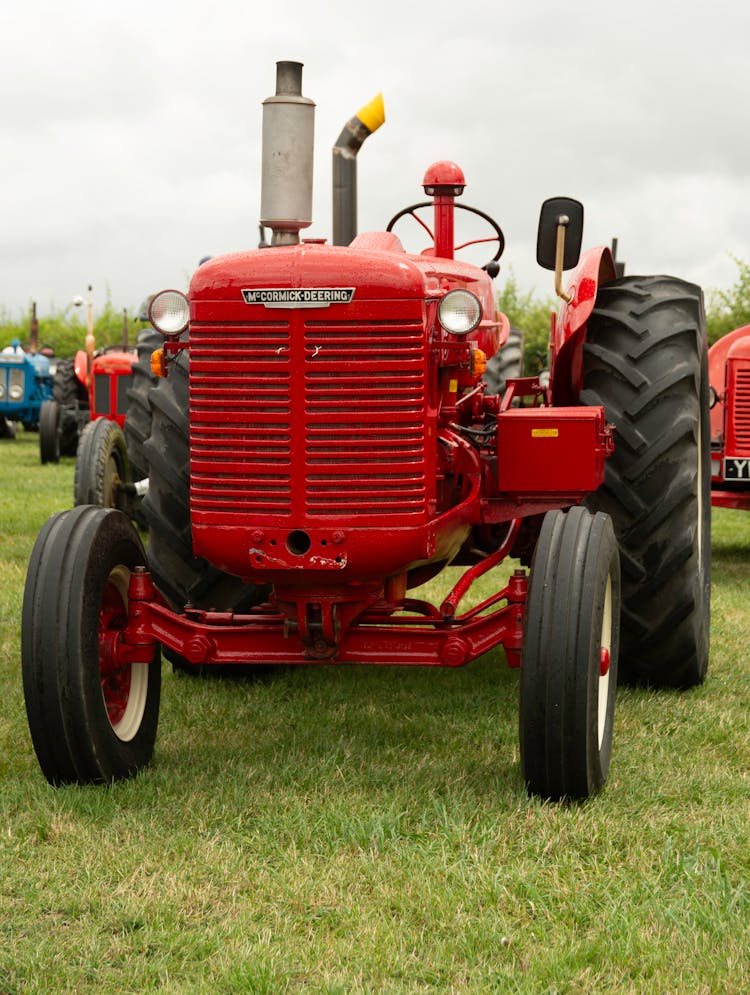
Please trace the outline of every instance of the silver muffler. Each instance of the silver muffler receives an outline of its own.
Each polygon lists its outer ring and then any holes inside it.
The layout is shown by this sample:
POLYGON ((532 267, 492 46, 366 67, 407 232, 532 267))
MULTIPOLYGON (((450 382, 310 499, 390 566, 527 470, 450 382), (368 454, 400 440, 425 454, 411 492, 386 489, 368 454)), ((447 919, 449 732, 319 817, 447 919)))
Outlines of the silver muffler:
POLYGON ((299 231, 312 223, 312 203, 315 102, 302 96, 301 87, 303 63, 281 60, 277 65, 276 94, 263 101, 262 151, 261 225, 272 230, 271 246, 299 244, 299 231))

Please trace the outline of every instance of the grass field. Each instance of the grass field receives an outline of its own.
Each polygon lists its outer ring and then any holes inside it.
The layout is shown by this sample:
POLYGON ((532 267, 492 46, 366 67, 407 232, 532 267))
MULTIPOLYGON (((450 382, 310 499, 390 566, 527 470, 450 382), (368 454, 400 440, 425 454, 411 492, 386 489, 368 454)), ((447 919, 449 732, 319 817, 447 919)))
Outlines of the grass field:
POLYGON ((750 987, 750 661, 750 514, 714 511, 712 654, 707 684, 691 693, 619 692, 611 776, 603 795, 583 805, 553 806, 527 799, 519 773, 517 738, 518 677, 496 652, 460 671, 334 668, 282 672, 262 682, 190 678, 164 670, 161 720, 154 762, 138 779, 104 788, 50 788, 39 771, 27 729, 20 675, 20 615, 26 566, 35 535, 48 514, 71 505, 73 462, 41 467, 36 436, 21 435, 0 447, 0 992, 304 992, 743 993, 750 987))

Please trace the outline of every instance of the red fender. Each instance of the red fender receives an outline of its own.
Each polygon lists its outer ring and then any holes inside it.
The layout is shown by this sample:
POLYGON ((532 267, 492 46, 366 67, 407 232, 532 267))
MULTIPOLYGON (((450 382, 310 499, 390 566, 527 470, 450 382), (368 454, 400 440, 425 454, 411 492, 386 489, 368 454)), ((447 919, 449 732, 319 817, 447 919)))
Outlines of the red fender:
POLYGON ((566 293, 571 296, 570 302, 563 302, 556 316, 553 316, 550 352, 550 379, 552 403, 556 405, 569 405, 578 403, 582 382, 582 348, 585 337, 586 324, 593 310, 599 286, 616 278, 615 262, 609 247, 601 246, 587 251, 581 258, 566 288, 566 293))
POLYGON ((87 378, 87 354, 85 350, 78 350, 75 357, 74 369, 76 377, 82 385, 86 386, 87 378))

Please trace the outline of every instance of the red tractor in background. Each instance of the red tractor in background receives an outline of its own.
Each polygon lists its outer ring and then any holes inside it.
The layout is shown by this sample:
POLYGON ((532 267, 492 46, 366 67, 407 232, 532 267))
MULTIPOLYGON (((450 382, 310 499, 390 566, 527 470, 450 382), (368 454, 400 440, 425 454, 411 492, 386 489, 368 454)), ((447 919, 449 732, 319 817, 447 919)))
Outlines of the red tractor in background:
POLYGON ((735 330, 719 339, 709 350, 709 363, 712 485, 711 501, 714 506, 750 510, 750 324, 735 330))
POLYGON ((149 434, 150 419, 145 430, 137 431, 143 420, 142 412, 149 409, 144 397, 155 378, 150 369, 150 355, 162 340, 148 323, 147 305, 151 301, 144 302, 139 317, 147 326, 140 332, 134 349, 129 348, 127 314, 123 312, 122 345, 95 349, 91 287, 89 289, 86 348, 77 352, 75 358, 59 360, 53 380, 53 400, 43 403, 40 415, 40 455, 42 463, 59 461, 60 456, 75 456, 74 504, 97 504, 120 509, 132 517, 137 517, 140 498, 136 484, 147 476, 141 448, 141 436, 149 434), (131 430, 126 441, 124 429, 127 416, 131 416, 131 430))
MULTIPOLYGON (((604 785, 610 764, 616 684, 619 679, 656 686, 689 687, 703 681, 708 663, 710 588, 708 378, 701 289, 670 276, 617 278, 609 247, 594 248, 579 258, 584 208, 577 201, 555 197, 542 207, 537 250, 539 265, 552 270, 563 302, 552 329, 549 385, 534 377, 508 379, 502 394, 489 394, 482 378, 486 361, 508 338, 508 320, 497 312, 493 281, 505 239, 492 217, 456 202, 466 183, 457 164, 438 161, 424 175, 426 201, 399 211, 383 231, 358 234, 333 245, 299 239, 311 216, 313 102, 301 95, 301 64, 284 61, 277 66, 277 91, 264 103, 261 223, 273 233, 270 247, 213 258, 199 267, 186 294, 171 289, 153 297, 150 319, 166 340, 153 360, 162 376, 149 394, 153 425, 142 450, 148 463, 148 554, 129 518, 116 510, 84 506, 54 516, 41 528, 29 565, 21 628, 24 690, 31 735, 42 770, 52 784, 103 782, 137 773, 153 756, 160 700, 160 651, 180 667, 352 664, 458 667, 502 645, 508 665, 520 668, 519 725, 522 775, 529 792, 549 799, 589 797, 604 785), (461 207, 489 227, 495 255, 482 267, 456 259, 454 218, 461 207), (480 603, 461 610, 467 591, 509 556, 519 561, 480 603), (451 564, 462 574, 437 605, 409 594, 451 564), (430 241, 422 253, 408 253, 393 229, 405 215, 417 220, 430 241)), ((379 126, 383 117, 369 104, 349 124, 353 147, 379 126)))

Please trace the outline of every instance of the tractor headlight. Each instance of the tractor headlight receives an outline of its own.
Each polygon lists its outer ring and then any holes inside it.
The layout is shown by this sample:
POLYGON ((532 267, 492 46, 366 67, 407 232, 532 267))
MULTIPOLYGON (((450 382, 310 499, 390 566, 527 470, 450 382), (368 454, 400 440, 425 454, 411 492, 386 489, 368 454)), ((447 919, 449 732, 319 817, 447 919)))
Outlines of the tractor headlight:
POLYGON ((719 400, 719 396, 712 384, 709 388, 709 408, 711 409, 717 404, 719 400))
POLYGON ((460 289, 448 292, 438 305, 438 318, 441 324, 448 332, 458 335, 464 335, 475 329, 481 320, 482 310, 480 301, 474 294, 467 290, 460 289))
POLYGON ((23 369, 17 368, 11 368, 9 376, 9 388, 8 392, 10 400, 15 401, 23 400, 24 394, 24 373, 23 369))
POLYGON ((181 334, 189 325, 190 309, 188 298, 182 292, 173 290, 165 290, 155 295, 149 306, 149 319, 156 329, 167 337, 175 337, 181 334))
POLYGON ((5 398, 6 392, 6 388, 4 383, 0 383, 0 401, 4 400, 5 398))

